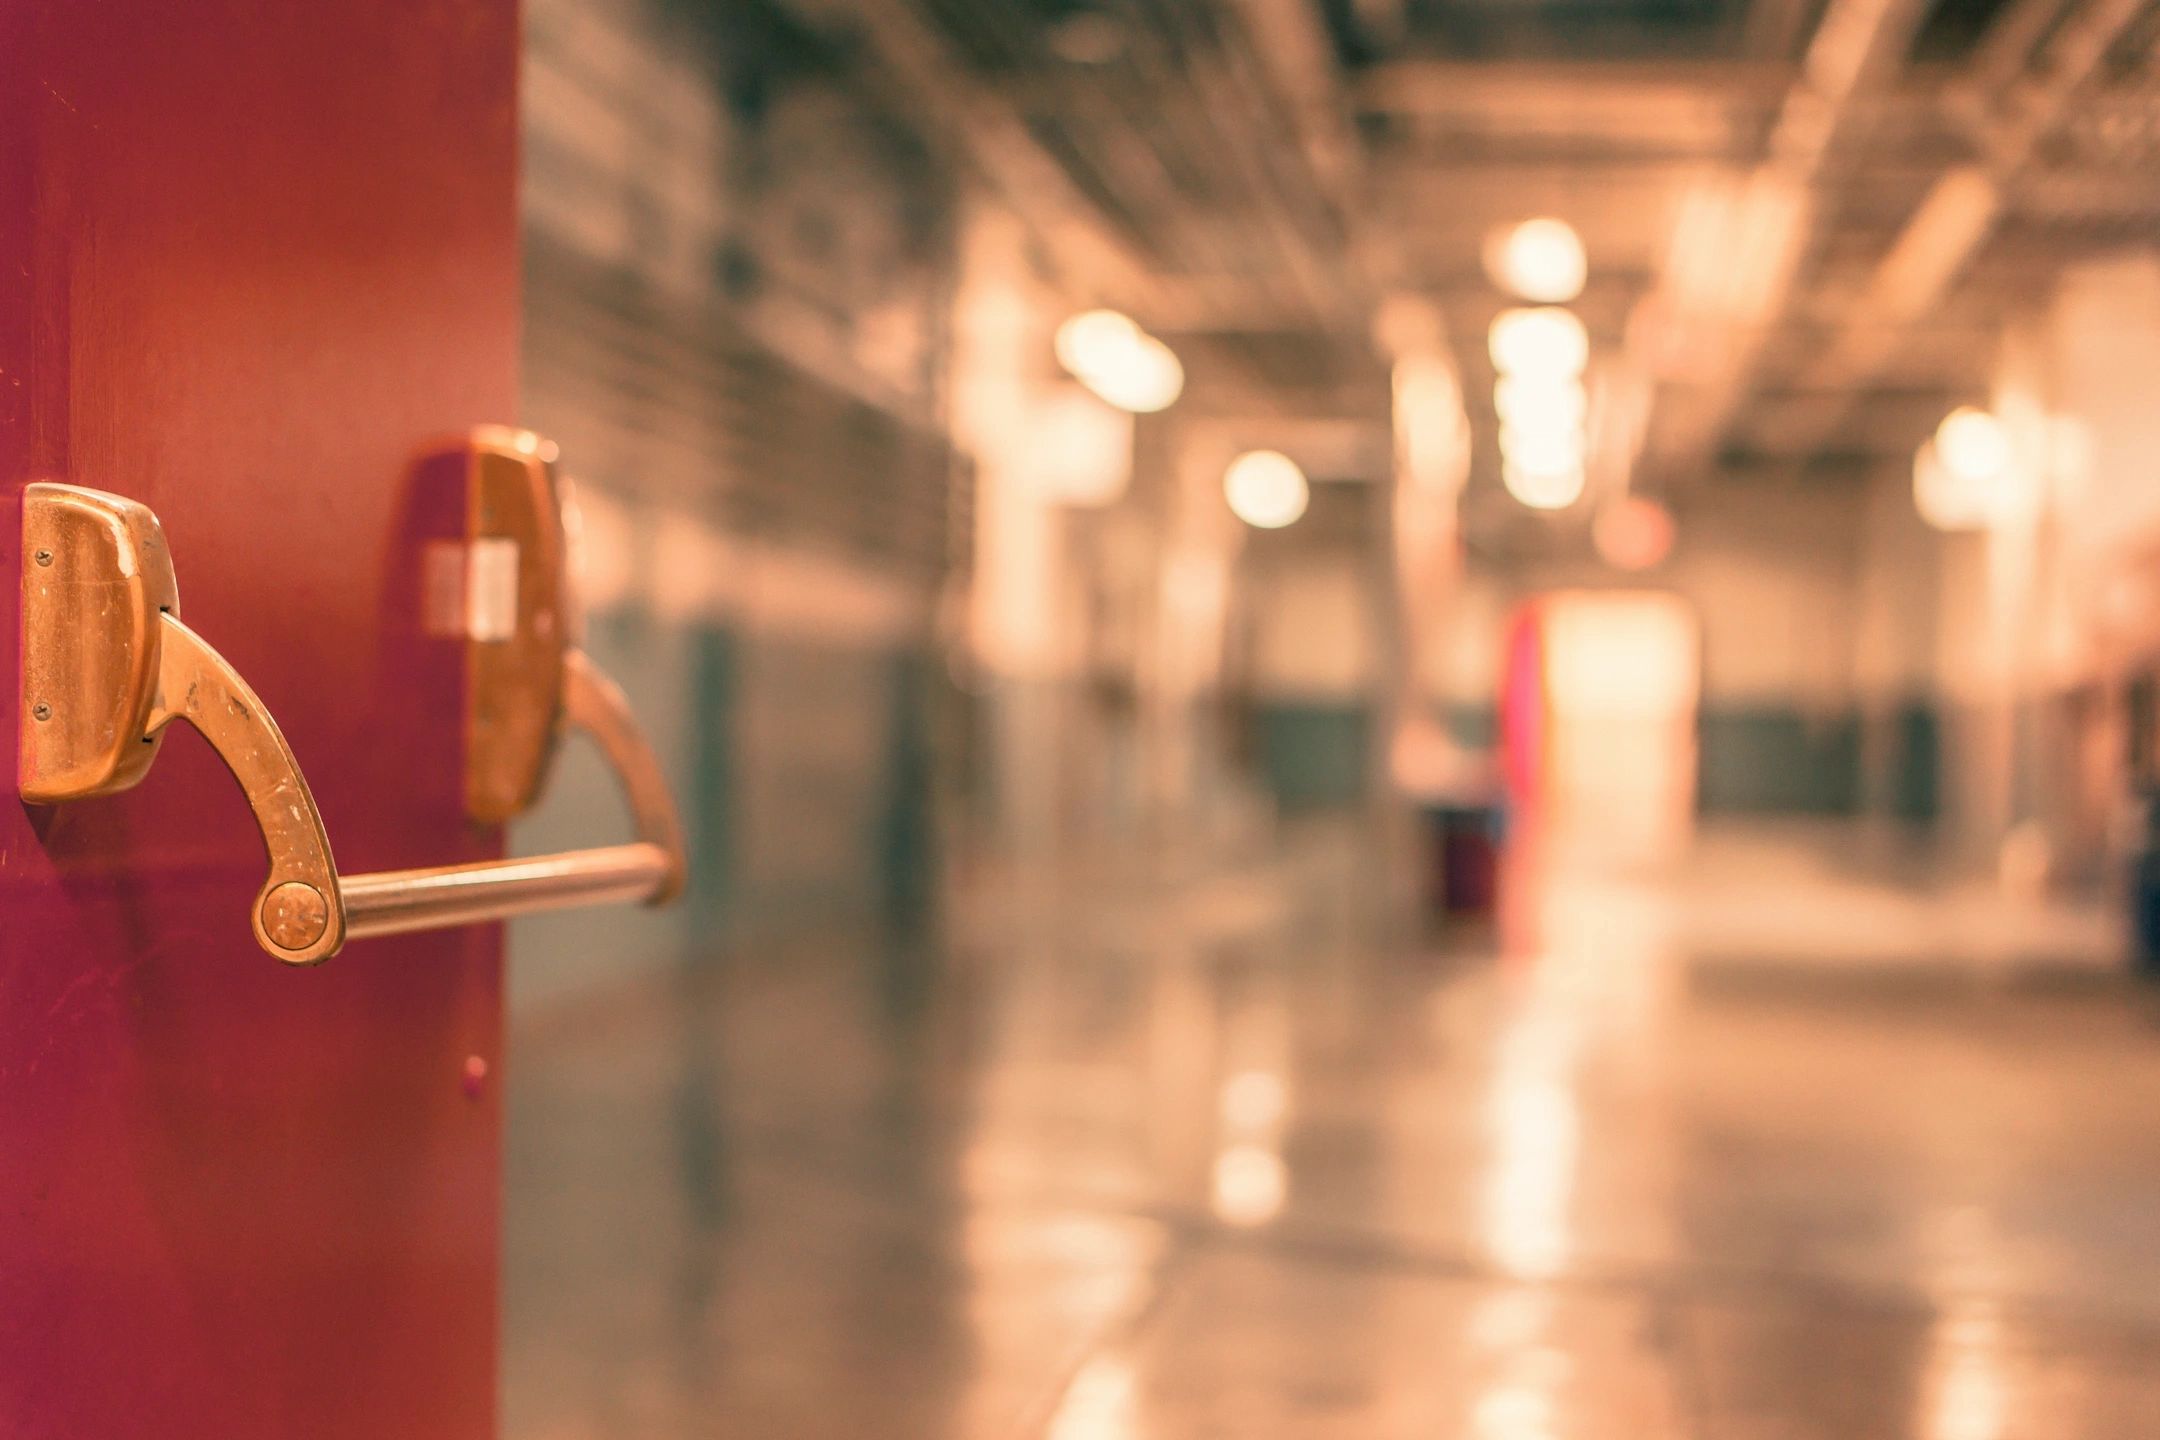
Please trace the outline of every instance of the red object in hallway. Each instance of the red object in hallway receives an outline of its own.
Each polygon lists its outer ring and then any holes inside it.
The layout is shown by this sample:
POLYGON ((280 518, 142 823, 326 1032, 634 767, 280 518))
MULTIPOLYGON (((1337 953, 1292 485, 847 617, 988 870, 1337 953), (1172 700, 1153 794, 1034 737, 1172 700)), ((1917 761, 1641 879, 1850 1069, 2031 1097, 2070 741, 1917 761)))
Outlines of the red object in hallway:
POLYGON ((1543 610, 1538 599, 1522 603, 1508 621, 1499 696, 1499 736, 1503 778, 1511 810, 1520 817, 1534 814, 1543 796, 1547 766, 1545 753, 1548 699, 1544 667, 1543 610))
MULTIPOLYGON (((175 556, 184 616, 249 678, 293 743, 347 870, 484 859, 499 841, 461 818, 459 651, 413 625, 420 533, 457 526, 461 496, 413 493, 406 467, 426 441, 515 414, 517 16, 510 0, 420 0, 396 6, 20 2, 0 8, 0 629, 16 634, 22 486, 53 479, 125 493, 158 512, 175 556)), ((320 970, 286 970, 256 948, 247 920, 264 853, 239 790, 198 736, 176 728, 150 776, 130 793, 49 810, 0 803, 0 1432, 13 1440, 485 1437, 494 1427, 500 1042, 499 929, 488 926, 356 943, 320 970)), ((16 753, 16 666, 9 666, 0 755, 16 753)))

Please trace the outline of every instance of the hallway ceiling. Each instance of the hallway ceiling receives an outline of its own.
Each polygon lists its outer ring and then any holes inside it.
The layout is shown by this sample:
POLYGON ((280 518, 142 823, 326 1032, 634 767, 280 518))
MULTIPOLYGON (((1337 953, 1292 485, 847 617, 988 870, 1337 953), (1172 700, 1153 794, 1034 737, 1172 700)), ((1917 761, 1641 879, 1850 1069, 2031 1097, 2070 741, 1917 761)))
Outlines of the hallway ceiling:
MULTIPOLYGON (((984 177, 1032 219, 1060 264, 1086 288, 1190 344, 1254 350, 1252 369, 1294 404, 1353 408, 1382 381, 1369 323, 1379 296, 1406 290, 1436 300, 1449 327, 1482 447, 1477 473, 1494 470, 1484 328, 1506 301, 1481 272, 1480 247, 1493 227, 1541 213, 1563 216, 1585 235, 1593 277, 1580 303, 1604 377, 1653 397, 1634 472, 1647 485, 1847 476, 1900 465, 1948 406, 1981 393, 2000 326, 2065 264, 2160 235, 2160 8, 2149 0, 972 0, 847 7, 845 22, 984 177), (1284 352, 1310 356, 1302 386, 1284 352)), ((832 22, 836 0, 799 0, 832 22)))

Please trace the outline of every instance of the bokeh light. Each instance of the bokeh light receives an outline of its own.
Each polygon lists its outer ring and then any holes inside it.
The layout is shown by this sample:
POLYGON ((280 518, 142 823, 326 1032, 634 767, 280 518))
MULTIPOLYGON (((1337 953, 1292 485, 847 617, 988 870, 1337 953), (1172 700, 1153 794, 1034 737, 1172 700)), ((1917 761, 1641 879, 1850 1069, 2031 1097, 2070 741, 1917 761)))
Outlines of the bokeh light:
POLYGON ((1539 217, 1496 232, 1486 244, 1485 265, 1495 282, 1519 298, 1550 304, 1570 301, 1580 294, 1587 280, 1587 260, 1582 241, 1573 227, 1558 218, 1539 217))
POLYGON ((1288 1173, 1281 1155, 1263 1144, 1241 1142, 1225 1149, 1215 1158, 1211 1180, 1211 1206, 1218 1218, 1231 1225, 1256 1226, 1271 1220, 1281 1211, 1288 1192, 1288 1173))
POLYGON ((1582 467, 1584 457, 1580 435, 1571 427, 1546 425, 1529 428, 1503 426, 1500 435, 1500 447, 1503 459, 1510 465, 1526 472, 1544 475, 1556 475, 1582 467))
POLYGON ((1578 376, 1546 377, 1524 375, 1502 375, 1495 388, 1495 409, 1503 425, 1524 428, 1581 427, 1587 414, 1587 394, 1578 376))
POLYGON ((1510 308, 1495 319, 1489 333, 1489 354, 1496 368, 1505 376, 1553 379, 1580 376, 1588 360, 1588 335, 1580 319, 1565 307, 1510 308))
POLYGON ((1289 526, 1302 516, 1308 506, 1309 486, 1305 475, 1295 462, 1279 451, 1258 450, 1244 453, 1231 462, 1224 474, 1224 491, 1231 510, 1241 520, 1257 528, 1272 529, 1289 526))
POLYGON ((1182 394, 1184 374, 1181 362, 1168 346, 1152 336, 1141 335, 1119 364, 1079 377, 1103 399, 1123 410, 1136 413, 1153 413, 1165 409, 1182 394))
POLYGON ((1586 474, 1581 466, 1551 472, 1531 470, 1510 462, 1504 462, 1502 469, 1503 484, 1509 494, 1528 507, 1541 510, 1559 510, 1568 508, 1581 498, 1586 487, 1586 474))
POLYGON ((1138 339, 1142 332, 1131 318, 1113 310, 1097 309, 1074 314, 1059 325, 1054 340, 1054 351, 1060 365, 1076 376, 1111 363, 1138 339))
POLYGON ((1992 480, 2008 469, 2011 459, 2011 447, 2006 428, 1994 414, 1974 407, 1955 408, 1941 423, 1935 435, 1935 452, 1945 469, 1957 479, 1971 481, 1992 480))
POLYGON ((1923 520, 1935 529, 1946 531, 1963 531, 1984 528, 1987 518, 1983 487, 1964 480, 1942 462, 1936 444, 1932 440, 1919 447, 1914 459, 1913 482, 1915 507, 1923 520))
POLYGON ((1184 375, 1182 364, 1169 346, 1142 330, 1132 319, 1114 310, 1096 309, 1071 316, 1058 327, 1053 350, 1060 364, 1104 401, 1131 413, 1154 413, 1166 408, 1182 394, 1184 375))
POLYGON ((1671 512, 1664 504, 1645 496, 1627 495, 1601 507, 1592 523, 1592 541, 1600 557, 1615 568, 1627 571, 1647 570, 1661 563, 1671 551, 1677 529, 1671 512))

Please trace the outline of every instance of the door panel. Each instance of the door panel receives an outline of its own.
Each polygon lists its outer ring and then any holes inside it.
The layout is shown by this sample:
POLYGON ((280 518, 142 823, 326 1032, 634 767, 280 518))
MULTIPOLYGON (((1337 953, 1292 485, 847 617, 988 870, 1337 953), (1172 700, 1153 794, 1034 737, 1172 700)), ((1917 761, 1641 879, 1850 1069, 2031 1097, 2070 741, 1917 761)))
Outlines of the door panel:
MULTIPOLYGON (((458 532, 463 497, 417 486, 407 467, 428 441, 516 413, 515 12, 513 0, 409 0, 390 6, 31 1, 0 7, 0 622, 16 654, 21 487, 44 478, 123 492, 158 512, 176 562, 183 613, 251 682, 293 743, 345 871, 482 859, 500 840, 461 819, 461 652, 416 626, 420 538, 458 532)), ((247 915, 264 867, 260 840, 238 789, 198 735, 176 728, 148 779, 128 794, 46 810, 0 803, 0 1434, 15 1437, 487 1436, 494 1420, 499 1103, 499 926, 359 941, 319 970, 286 970, 255 947, 247 915)), ((13 689, 0 709, 0 754, 13 777, 13 689)))

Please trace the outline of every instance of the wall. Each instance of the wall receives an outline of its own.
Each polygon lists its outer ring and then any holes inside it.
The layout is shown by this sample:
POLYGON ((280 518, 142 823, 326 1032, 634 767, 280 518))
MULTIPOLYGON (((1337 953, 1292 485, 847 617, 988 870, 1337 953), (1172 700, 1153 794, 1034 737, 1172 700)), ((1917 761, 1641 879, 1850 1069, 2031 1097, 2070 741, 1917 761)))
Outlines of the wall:
MULTIPOLYGON (((820 927, 919 923, 934 855, 930 771, 936 606, 966 510, 968 468, 942 437, 941 408, 953 256, 951 182, 901 119, 878 109, 844 53, 756 2, 701 10, 650 0, 529 0, 524 75, 526 279, 524 422, 558 440, 586 511, 577 567, 592 614, 587 645, 629 694, 668 766, 693 839, 693 887, 681 906, 661 913, 594 912, 539 918, 513 926, 512 1006, 549 1005, 685 959, 776 944, 820 927)), ((627 823, 619 796, 593 755, 571 748, 540 811, 514 829, 514 847, 527 853, 619 837, 627 823)))
POLYGON ((2118 872, 2128 806, 2136 792, 2155 783, 2155 758, 2135 737, 2152 728, 2152 679, 2160 664, 2160 415, 2151 402, 2151 377, 2160 370, 2160 256, 2148 248, 2072 267, 2002 338, 1990 404, 2009 426, 2014 462, 2002 512, 1985 531, 1939 538, 1941 598, 1933 677, 1945 709, 1945 810, 1960 841, 1979 855, 2011 853, 2030 836, 2045 835, 2049 862, 2057 874, 2099 879, 2118 872))
POLYGON ((2160 255, 2148 250, 2076 268, 2064 277, 2043 320, 2047 403, 2074 423, 2080 454, 2059 479, 2060 547, 2065 556, 2105 579, 2139 563, 2143 553, 2160 540, 2160 407, 2153 403, 2153 378, 2160 373, 2160 255))
POLYGON ((973 816, 1000 852, 1036 860, 1089 825, 1084 814, 1097 747, 1087 744, 1090 716, 1085 684, 1090 614, 1076 543, 1079 520, 1051 483, 1042 420, 1045 405, 1066 385, 1053 362, 1055 327, 1073 309, 1043 275, 1031 238, 1011 213, 973 202, 964 211, 954 309, 951 417, 955 440, 976 462, 976 503, 964 629, 978 743, 969 759, 973 816))
POLYGON ((1857 547, 1862 496, 1849 486, 1819 481, 1794 485, 1727 483, 1712 498, 1682 509, 1680 539, 1666 577, 1675 590, 1693 603, 1703 631, 1698 800, 1704 813, 1842 814, 1858 807, 1860 786, 1860 718, 1851 680, 1857 615, 1857 547))
POLYGON ((1353 554, 1324 552, 1283 557, 1252 580, 1248 676, 1255 757, 1260 773, 1281 810, 1296 811, 1350 806, 1368 795, 1376 719, 1374 701, 1380 670, 1370 569, 1353 554))
POLYGON ((1916 515, 1909 474, 1887 474, 1870 490, 1863 536, 1854 686, 1868 722, 1864 744, 1868 806, 1882 813, 1935 820, 1943 838, 1975 859, 1993 862, 2013 835, 2040 825, 2058 874, 2104 874, 2122 803, 2134 784, 2128 746, 2130 697, 2160 648, 2160 414, 2150 402, 2150 377, 2160 369, 2160 259, 2146 251, 2071 268, 1999 337, 1990 406, 2008 427, 2013 457, 1998 516, 1983 530, 1945 534, 1927 528, 1916 515))
POLYGON ((1939 633, 1958 618, 1944 612, 1941 599, 1946 563, 1943 538, 1923 524, 1914 506, 1909 475, 1895 471, 1878 477, 1867 486, 1861 530, 1853 666, 1854 692, 1861 729, 1861 806, 1866 812, 1910 822, 1933 822, 1943 809, 1943 754, 1946 723, 1939 672, 1939 633))

